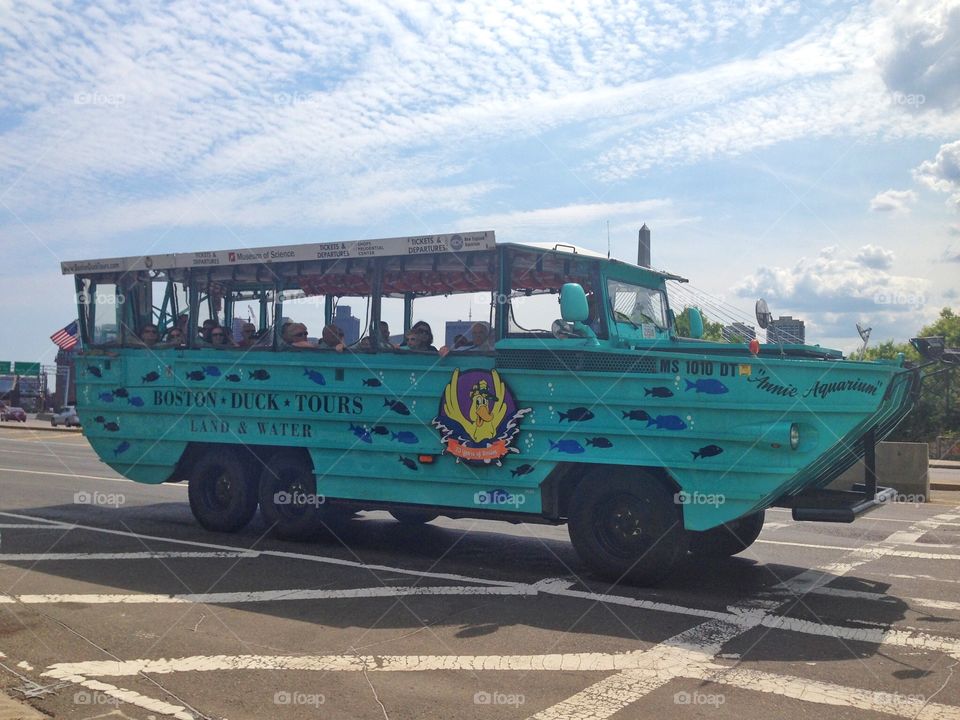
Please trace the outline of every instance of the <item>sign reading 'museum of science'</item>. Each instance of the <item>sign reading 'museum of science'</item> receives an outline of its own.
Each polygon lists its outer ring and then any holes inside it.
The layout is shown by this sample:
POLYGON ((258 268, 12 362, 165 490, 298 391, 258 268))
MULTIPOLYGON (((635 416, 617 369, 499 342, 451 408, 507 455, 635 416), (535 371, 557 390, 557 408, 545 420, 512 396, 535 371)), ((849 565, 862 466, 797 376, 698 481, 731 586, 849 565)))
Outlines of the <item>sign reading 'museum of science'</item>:
POLYGON ((495 235, 493 231, 413 236, 366 240, 212 251, 61 262, 62 274, 117 271, 121 272, 143 270, 218 266, 293 261, 328 260, 389 256, 402 256, 429 253, 452 252, 456 253, 489 250, 495 248, 495 235))

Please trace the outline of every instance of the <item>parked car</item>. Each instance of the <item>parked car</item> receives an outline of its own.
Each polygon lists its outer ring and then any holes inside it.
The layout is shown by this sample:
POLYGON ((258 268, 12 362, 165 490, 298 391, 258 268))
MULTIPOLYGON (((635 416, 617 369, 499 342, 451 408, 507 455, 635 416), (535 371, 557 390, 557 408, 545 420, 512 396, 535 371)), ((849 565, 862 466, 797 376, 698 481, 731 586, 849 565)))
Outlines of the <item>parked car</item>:
POLYGON ((50 421, 52 426, 64 425, 68 427, 80 427, 81 423, 76 410, 75 406, 65 406, 58 409, 52 416, 50 421))
POLYGON ((0 411, 0 421, 15 421, 26 422, 26 413, 21 407, 5 406, 0 411))

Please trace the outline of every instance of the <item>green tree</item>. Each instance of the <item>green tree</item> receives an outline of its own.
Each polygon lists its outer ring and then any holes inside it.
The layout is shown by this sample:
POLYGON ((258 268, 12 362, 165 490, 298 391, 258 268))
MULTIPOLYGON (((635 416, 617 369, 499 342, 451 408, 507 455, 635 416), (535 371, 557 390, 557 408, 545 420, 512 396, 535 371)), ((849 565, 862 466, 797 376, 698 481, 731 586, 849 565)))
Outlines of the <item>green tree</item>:
MULTIPOLYGON (((924 378, 918 402, 912 411, 891 436, 891 440, 922 442, 931 442, 939 435, 957 434, 960 430, 960 380, 956 368, 947 369, 943 366, 933 366, 930 370, 944 370, 936 374, 924 378)), ((938 319, 933 323, 920 329, 916 336, 944 336, 946 347, 960 348, 960 317, 949 308, 943 308, 938 319)), ((920 362, 921 358, 908 343, 897 344, 892 339, 866 351, 866 359, 893 359, 898 352, 903 352, 909 361, 920 362)))
MULTIPOLYGON (((723 332, 723 323, 711 322, 704 313, 700 310, 704 328, 703 339, 724 342, 723 332)), ((688 305, 680 314, 676 316, 675 331, 679 337, 690 337, 690 308, 688 305)))

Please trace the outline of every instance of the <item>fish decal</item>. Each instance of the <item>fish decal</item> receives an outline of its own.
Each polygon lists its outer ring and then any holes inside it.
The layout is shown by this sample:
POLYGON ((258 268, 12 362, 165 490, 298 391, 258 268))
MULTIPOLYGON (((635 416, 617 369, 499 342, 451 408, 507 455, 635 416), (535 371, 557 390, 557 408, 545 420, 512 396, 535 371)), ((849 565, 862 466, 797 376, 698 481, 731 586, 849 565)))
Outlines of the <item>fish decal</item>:
POLYGON ((116 457, 125 452, 131 447, 130 443, 126 441, 122 441, 113 449, 113 453, 115 457, 116 457))
POLYGON ((136 396, 131 396, 128 400, 129 405, 136 407, 144 407, 144 401, 142 397, 136 396))
POLYGON ((386 435, 390 432, 386 426, 382 425, 375 425, 371 430, 374 434, 381 435, 386 435))
POLYGON ((104 402, 113 402, 114 396, 112 392, 103 392, 98 395, 99 399, 104 402))
POLYGON ((156 371, 152 371, 141 377, 143 378, 140 380, 145 383, 153 382, 159 379, 160 375, 156 371))
POLYGON ((666 398, 673 397, 674 393, 668 388, 663 386, 651 388, 645 388, 645 397, 650 396, 658 398, 666 398))
POLYGON ((628 412, 624 411, 623 414, 623 419, 628 419, 638 421, 645 421, 650 420, 650 415, 645 411, 641 409, 636 409, 628 412))
POLYGON ((107 422, 104 416, 100 415, 93 417, 94 422, 101 423, 107 422))
POLYGON ((699 457, 703 458, 716 456, 722 453, 724 449, 714 444, 713 444, 702 447, 697 451, 690 451, 694 461, 699 457))
POLYGON ((692 383, 689 379, 685 380, 686 384, 686 392, 694 388, 697 394, 703 393, 708 394, 724 394, 730 390, 721 381, 708 378, 702 378, 692 383))
POLYGON ((196 371, 191 371, 186 374, 186 377, 191 380, 199 381, 205 379, 206 375, 202 370, 194 370, 196 371))
POLYGON ((216 366, 206 366, 202 369, 206 374, 212 377, 217 377, 221 376, 221 370, 216 366))
POLYGON ((92 375, 99 378, 103 376, 100 367, 92 365, 87 368, 87 372, 92 375))
POLYGON ((249 372, 249 378, 263 381, 267 380, 271 377, 269 372, 264 369, 257 369, 249 372))
POLYGON ((365 443, 372 444, 372 438, 368 430, 361 426, 356 426, 350 423, 350 429, 353 434, 359 439, 365 443))
POLYGON ((414 444, 419 442, 417 437, 412 431, 401 431, 392 433, 392 440, 407 444, 414 444))
POLYGON ((239 382, 242 380, 239 374, 232 373, 225 376, 225 379, 230 382, 239 382))
POLYGON ((118 423, 110 421, 112 422, 107 422, 103 423, 103 427, 106 431, 113 432, 117 432, 120 428, 118 423))
POLYGON ((326 385, 326 381, 324 375, 320 372, 312 369, 304 368, 304 375, 308 377, 311 381, 319 385, 326 385))
POLYGON ((647 427, 655 426, 659 429, 676 430, 682 430, 687 427, 686 423, 678 416, 674 415, 660 415, 655 418, 648 419, 647 427))
POLYGON ((113 390, 113 394, 115 397, 124 398, 128 397, 128 391, 124 388, 120 387, 113 390))
POLYGON ((559 413, 559 423, 566 419, 570 422, 577 421, 587 421, 592 419, 595 417, 594 413, 587 408, 583 407, 579 407, 568 410, 566 413, 562 412, 559 413))
POLYGON ((370 387, 380 387, 383 383, 377 378, 367 378, 362 381, 362 385, 370 387))
POLYGON ((585 452, 585 449, 578 441, 570 439, 563 439, 556 442, 549 440, 550 448, 552 450, 557 450, 562 453, 577 454, 585 452))
POLYGON ((587 446, 592 446, 598 448, 609 448, 613 447, 613 443, 609 439, 605 437, 596 437, 594 438, 587 438, 586 441, 587 446))
POLYGON ((395 412, 401 415, 407 416, 410 415, 410 411, 404 403, 398 400, 390 399, 384 399, 384 406, 389 407, 395 412))
POLYGON ((514 477, 525 475, 530 473, 534 470, 534 466, 528 464, 524 464, 511 471, 511 475, 514 477))
POLYGON ((414 470, 418 470, 418 466, 416 462, 409 458, 400 455, 399 461, 403 464, 409 469, 414 470))

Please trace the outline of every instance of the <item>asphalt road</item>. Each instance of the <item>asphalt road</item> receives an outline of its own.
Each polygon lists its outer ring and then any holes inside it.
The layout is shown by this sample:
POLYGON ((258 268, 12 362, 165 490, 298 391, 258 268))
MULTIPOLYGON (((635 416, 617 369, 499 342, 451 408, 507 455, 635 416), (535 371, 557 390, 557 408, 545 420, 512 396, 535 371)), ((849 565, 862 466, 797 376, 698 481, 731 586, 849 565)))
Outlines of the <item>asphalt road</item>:
POLYGON ((94 456, 81 434, 0 429, 0 675, 6 692, 57 718, 452 718, 822 717, 847 718, 901 717, 960 718, 960 493, 936 493, 931 504, 890 505, 850 525, 792 523, 788 512, 770 511, 760 540, 740 557, 713 563, 690 562, 658 588, 611 587, 586 575, 567 540, 565 528, 442 519, 422 528, 405 528, 382 513, 363 513, 337 536, 304 545, 267 538, 259 516, 242 534, 205 533, 193 522, 183 485, 142 486, 118 478, 94 456))

